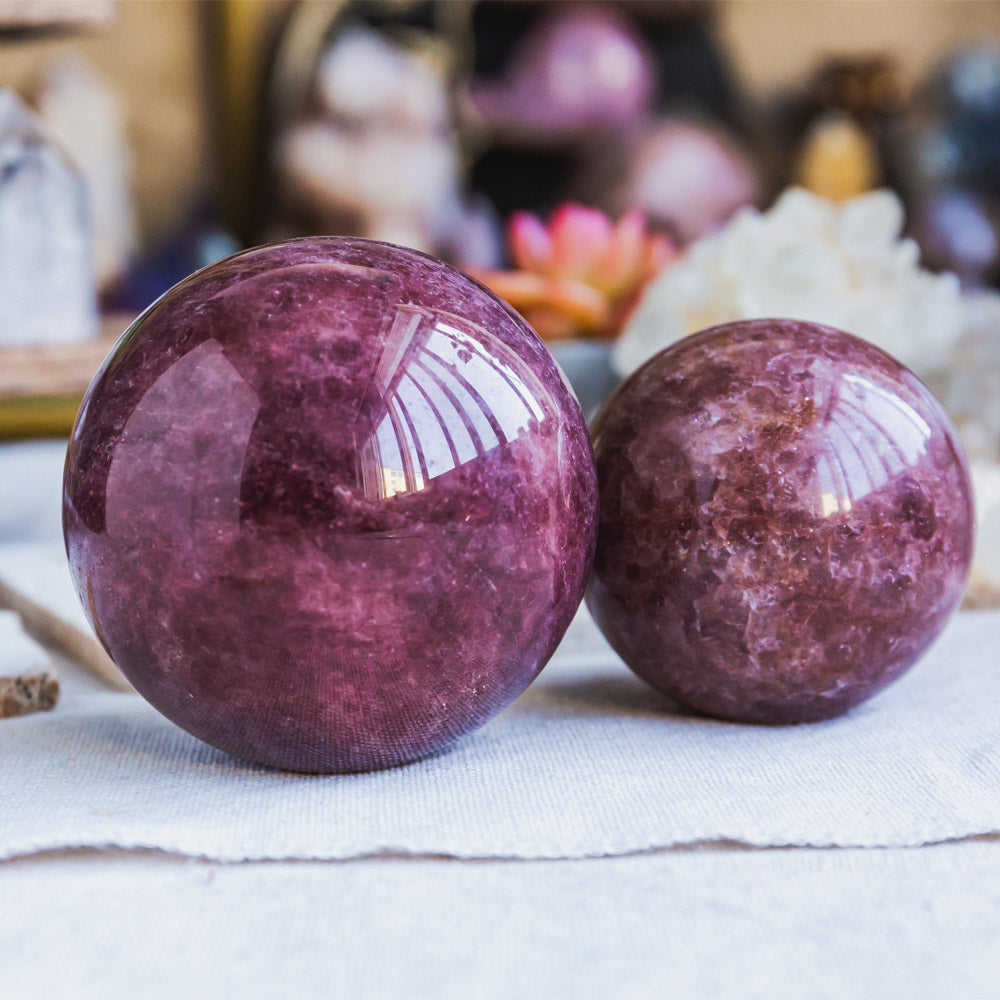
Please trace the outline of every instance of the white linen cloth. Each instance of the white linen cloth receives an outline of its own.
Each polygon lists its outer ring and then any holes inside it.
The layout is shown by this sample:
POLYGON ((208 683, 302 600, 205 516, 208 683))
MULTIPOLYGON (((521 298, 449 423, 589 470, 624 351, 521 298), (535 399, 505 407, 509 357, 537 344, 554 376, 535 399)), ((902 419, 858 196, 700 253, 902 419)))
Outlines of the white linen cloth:
POLYGON ((373 859, 343 863, 289 862, 224 865, 163 855, 108 852, 29 858, 0 864, 0 951, 6 941, 0 994, 6 997, 200 998, 315 997, 374 998, 738 998, 996 998, 1000 964, 1000 842, 951 844, 914 850, 732 850, 682 851, 581 861, 474 862, 422 859, 373 859))
POLYGON ((19 616, 11 611, 0 610, 0 676, 17 676, 21 674, 39 673, 50 670, 52 666, 52 656, 23 630, 19 616))
MULTIPOLYGON (((98 682, 64 665, 62 702, 52 714, 0 721, 0 857, 0 991, 4 996, 423 997, 995 997, 1000 976, 1000 837, 976 836, 1000 825, 999 615, 985 612, 961 615, 924 661, 899 683, 840 721, 785 731, 733 726, 674 715, 608 652, 582 612, 554 661, 511 709, 448 753, 400 770, 343 779, 281 775, 241 765, 182 734, 133 695, 108 694, 98 682), (599 859, 458 861, 422 856, 360 857, 378 851, 577 853, 671 843, 692 845, 599 859), (347 862, 285 861, 233 864, 111 847, 27 854, 47 846, 154 842, 205 856, 344 856, 347 862), (823 844, 828 843, 918 843, 950 837, 968 839, 919 849, 754 850, 727 845, 722 838, 823 844)), ((63 444, 0 447, 0 540, 58 540, 58 484, 63 444)))
POLYGON ((68 690, 56 711, 0 723, 0 858, 68 847, 145 847, 216 859, 355 858, 384 852, 469 858, 576 858, 621 854, 702 842, 733 841, 751 845, 878 846, 914 845, 1000 832, 1000 672, 996 665, 1000 612, 961 613, 922 662, 889 690, 840 719, 808 726, 771 728, 730 724, 679 714, 622 666, 582 610, 559 652, 534 685, 508 711, 446 752, 405 767, 362 775, 319 777, 273 772, 234 760, 186 735, 135 695, 68 690))
POLYGON ((0 544, 24 541, 47 541, 58 542, 61 538, 62 473, 67 444, 64 440, 46 440, 0 444, 0 544))

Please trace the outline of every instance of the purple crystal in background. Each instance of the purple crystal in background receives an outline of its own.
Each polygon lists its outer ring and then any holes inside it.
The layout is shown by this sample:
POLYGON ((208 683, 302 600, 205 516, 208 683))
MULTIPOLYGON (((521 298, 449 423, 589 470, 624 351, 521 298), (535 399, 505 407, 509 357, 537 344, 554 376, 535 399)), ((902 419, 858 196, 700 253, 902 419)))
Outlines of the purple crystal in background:
POLYGON ((210 744, 261 764, 302 771, 347 772, 395 765, 428 754, 488 720, 521 692, 551 656, 581 599, 594 548, 596 484, 587 431, 579 408, 538 336, 500 300, 461 273, 417 252, 357 239, 313 238, 251 250, 204 269, 171 290, 140 317, 108 358, 88 391, 72 434, 65 474, 64 525, 70 565, 81 600, 108 652, 141 694, 170 719, 210 744))
POLYGON ((613 647, 638 675, 684 706, 722 718, 763 723, 792 723, 823 719, 842 713, 900 676, 935 638, 962 597, 972 554, 973 516, 969 478, 956 433, 937 401, 912 373, 874 346, 836 330, 805 322, 760 319, 726 325, 693 335, 656 355, 625 382, 597 417, 593 430, 600 494, 598 546, 587 598, 589 609, 613 647))

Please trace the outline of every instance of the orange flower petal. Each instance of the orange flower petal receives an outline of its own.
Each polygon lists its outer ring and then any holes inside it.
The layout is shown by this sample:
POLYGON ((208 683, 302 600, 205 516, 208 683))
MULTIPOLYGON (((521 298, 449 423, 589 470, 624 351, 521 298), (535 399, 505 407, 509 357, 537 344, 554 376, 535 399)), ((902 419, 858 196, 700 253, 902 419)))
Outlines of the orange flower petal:
POLYGON ((545 301, 551 279, 541 274, 524 271, 478 271, 472 270, 470 274, 516 308, 545 301))
POLYGON ((638 281, 643 279, 642 271, 646 239, 646 223, 644 215, 637 210, 632 210, 622 217, 616 225, 612 239, 601 261, 599 273, 599 285, 606 290, 608 294, 616 297, 628 291, 638 281))
POLYGON ((555 310, 543 308, 537 308, 523 314, 525 320, 544 340, 564 340, 579 336, 582 333, 574 321, 555 310))

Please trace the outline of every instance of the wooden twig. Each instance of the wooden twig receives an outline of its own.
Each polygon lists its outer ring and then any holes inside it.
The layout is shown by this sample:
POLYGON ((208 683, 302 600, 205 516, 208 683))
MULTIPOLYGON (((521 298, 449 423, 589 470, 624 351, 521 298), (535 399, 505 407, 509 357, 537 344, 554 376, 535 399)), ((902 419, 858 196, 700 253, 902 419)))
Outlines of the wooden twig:
POLYGON ((39 603, 0 580, 0 605, 15 611, 20 615, 27 631, 45 646, 55 649, 92 674, 114 690, 127 692, 134 690, 107 654, 96 637, 60 617, 39 603))

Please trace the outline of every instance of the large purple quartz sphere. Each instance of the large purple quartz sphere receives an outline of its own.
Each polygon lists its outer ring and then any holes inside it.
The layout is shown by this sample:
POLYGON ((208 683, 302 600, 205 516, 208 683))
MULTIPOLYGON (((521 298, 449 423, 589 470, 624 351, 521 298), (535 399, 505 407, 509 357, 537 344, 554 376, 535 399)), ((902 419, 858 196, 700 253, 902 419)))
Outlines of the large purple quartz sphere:
POLYGON ((302 772, 349 772, 395 765, 426 755, 488 720, 526 688, 553 652, 582 598, 596 535, 596 481, 587 430, 578 405, 539 338, 499 299, 455 269, 414 251, 356 239, 314 238, 246 251, 203 270, 173 288, 141 316, 114 349, 87 392, 70 442, 65 473, 64 524, 68 556, 78 592, 107 651, 140 693, 165 715, 205 742, 255 762, 302 772))
POLYGON ((880 350, 848 334, 812 323, 760 319, 726 325, 693 335, 658 354, 627 380, 598 415, 593 430, 600 494, 598 545, 587 604, 611 645, 637 674, 684 706, 721 718, 762 723, 796 723, 838 716, 900 676, 935 638, 962 597, 972 555, 973 515, 969 477, 955 432, 937 401, 914 375, 880 350))

